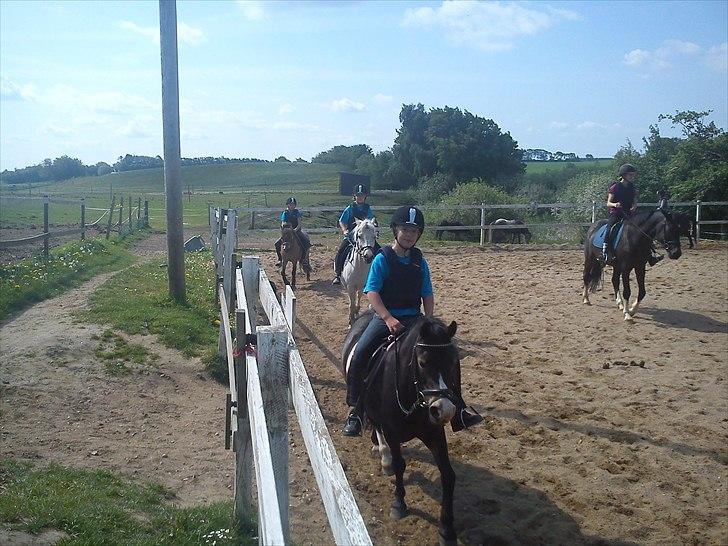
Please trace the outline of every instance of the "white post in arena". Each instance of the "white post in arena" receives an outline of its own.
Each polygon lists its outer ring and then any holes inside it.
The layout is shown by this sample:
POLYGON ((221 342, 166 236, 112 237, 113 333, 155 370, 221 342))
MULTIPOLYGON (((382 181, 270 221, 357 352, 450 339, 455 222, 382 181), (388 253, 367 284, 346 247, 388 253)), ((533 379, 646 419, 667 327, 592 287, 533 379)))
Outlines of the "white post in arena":
POLYGON ((484 207, 485 203, 481 203, 480 214, 481 212, 480 219, 480 229, 481 227, 480 236, 480 246, 484 246, 485 242, 485 209, 484 207))

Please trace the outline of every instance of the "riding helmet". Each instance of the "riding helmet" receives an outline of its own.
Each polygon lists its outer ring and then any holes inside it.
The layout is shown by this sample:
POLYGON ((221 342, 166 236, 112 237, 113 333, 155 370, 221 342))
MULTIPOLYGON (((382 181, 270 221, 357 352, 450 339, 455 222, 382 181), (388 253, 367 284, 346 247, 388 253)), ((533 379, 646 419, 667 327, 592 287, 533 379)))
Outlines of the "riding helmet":
POLYGON ((624 164, 619 167, 618 175, 621 177, 628 173, 635 172, 636 172, 636 168, 631 164, 627 163, 624 164))
POLYGON ((362 184, 357 184, 354 189, 354 191, 353 195, 355 196, 359 194, 365 195, 365 197, 367 193, 364 185, 362 184))
POLYGON ((403 206, 395 210, 392 217, 390 225, 392 229, 399 225, 412 225, 419 228, 420 233, 424 232, 425 226, 424 216, 420 209, 413 206, 403 206))
POLYGON ((291 196, 292 197, 288 197, 286 201, 286 205, 292 204, 297 205, 297 201, 296 198, 291 196))

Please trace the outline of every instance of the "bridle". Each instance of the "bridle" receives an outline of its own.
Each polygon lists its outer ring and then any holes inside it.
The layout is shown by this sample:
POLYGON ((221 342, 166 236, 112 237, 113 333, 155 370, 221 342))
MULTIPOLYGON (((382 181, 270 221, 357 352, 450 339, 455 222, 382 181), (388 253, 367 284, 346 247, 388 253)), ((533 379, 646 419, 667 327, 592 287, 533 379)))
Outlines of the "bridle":
POLYGON ((447 388, 441 389, 423 389, 419 388, 419 380, 417 372, 418 367, 415 362, 416 352, 416 348, 437 349, 452 347, 454 342, 451 342, 433 344, 420 342, 415 343, 412 354, 412 358, 410 362, 410 368, 414 370, 413 386, 416 393, 416 397, 410 408, 406 409, 402 404, 399 391, 399 340, 403 334, 401 334, 394 339, 395 359, 395 390, 397 402, 400 409, 406 418, 410 417, 414 413, 418 410, 427 407, 426 397, 446 398, 456 405, 455 396, 451 389, 447 388))
MULTIPOLYGON (((679 235, 674 239, 669 239, 663 238, 663 241, 660 241, 653 236, 647 233, 638 225, 630 220, 629 218, 625 218, 624 222, 627 223, 636 229, 639 233, 653 241, 656 241, 664 247, 669 253, 673 247, 679 246, 679 235)), ((655 211, 651 211, 649 218, 657 211, 660 211, 663 215, 667 225, 668 218, 663 206, 662 200, 659 207, 655 211)))
MULTIPOLYGON (((355 252, 361 256, 365 261, 370 262, 373 258, 374 252, 374 248, 375 248, 374 244, 370 245, 366 245, 360 244, 360 238, 356 236, 353 244, 355 252), (372 258, 368 259, 364 256, 367 249, 371 250, 372 254, 372 258)), ((375 242, 376 240, 376 230, 375 232, 375 242)))

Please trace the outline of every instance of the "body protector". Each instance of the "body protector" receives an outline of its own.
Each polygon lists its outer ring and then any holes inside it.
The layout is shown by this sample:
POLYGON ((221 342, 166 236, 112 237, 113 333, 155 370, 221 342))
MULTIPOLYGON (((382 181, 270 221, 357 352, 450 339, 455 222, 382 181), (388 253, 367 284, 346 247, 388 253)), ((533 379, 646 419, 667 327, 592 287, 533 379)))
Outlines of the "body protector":
POLYGON ((414 246, 409 250, 410 256, 410 263, 406 265, 400 261, 395 251, 390 246, 384 246, 381 251, 386 259, 389 270, 389 275, 385 281, 379 293, 383 303, 387 309, 420 308, 423 281, 422 276, 422 252, 414 246))

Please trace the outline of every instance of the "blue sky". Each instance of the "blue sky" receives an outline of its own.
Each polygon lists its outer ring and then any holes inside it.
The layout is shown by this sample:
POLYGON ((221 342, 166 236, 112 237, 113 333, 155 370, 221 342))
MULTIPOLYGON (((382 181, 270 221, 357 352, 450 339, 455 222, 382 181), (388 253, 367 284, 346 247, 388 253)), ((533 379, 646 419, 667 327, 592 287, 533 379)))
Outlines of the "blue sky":
MULTIPOLYGON (((422 103, 427 107, 455 106, 494 121, 523 147, 611 157, 629 138, 637 148, 660 114, 683 110, 714 110, 710 119, 723 128, 728 127, 728 2, 394 2, 294 1, 177 1, 179 43, 181 150, 184 157, 211 156, 306 159, 334 146, 364 143, 379 151, 393 146, 402 103, 422 103)), ((162 155, 161 92, 158 3, 154 1, 30 2, 0 0, 0 169, 13 169, 67 154, 88 163, 113 162, 122 154, 162 155)), ((678 134, 663 122, 660 126, 664 135, 678 134)))

